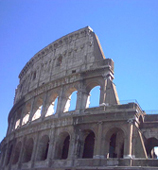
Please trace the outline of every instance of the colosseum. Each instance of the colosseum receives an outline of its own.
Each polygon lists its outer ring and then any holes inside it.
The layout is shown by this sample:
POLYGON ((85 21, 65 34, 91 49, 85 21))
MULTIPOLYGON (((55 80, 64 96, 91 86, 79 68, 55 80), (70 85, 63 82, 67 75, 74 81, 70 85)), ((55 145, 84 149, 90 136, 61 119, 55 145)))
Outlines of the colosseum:
POLYGON ((119 170, 133 170, 137 169, 144 170, 158 169, 158 161, 154 149, 158 144, 158 115, 148 115, 141 108, 137 102, 131 102, 124 104, 120 104, 115 85, 113 82, 114 76, 114 63, 112 59, 106 59, 104 55, 98 39, 96 35, 90 27, 86 27, 69 34, 53 42, 33 56, 26 64, 19 75, 19 84, 16 90, 13 106, 8 117, 8 127, 7 134, 0 144, 0 170, 95 170, 110 170, 114 169, 119 170), (96 86, 100 88, 98 93, 99 99, 98 105, 94 107, 90 107, 91 92, 96 86), (76 100, 71 97, 74 93, 76 100), (70 110, 72 102, 74 108, 70 110))

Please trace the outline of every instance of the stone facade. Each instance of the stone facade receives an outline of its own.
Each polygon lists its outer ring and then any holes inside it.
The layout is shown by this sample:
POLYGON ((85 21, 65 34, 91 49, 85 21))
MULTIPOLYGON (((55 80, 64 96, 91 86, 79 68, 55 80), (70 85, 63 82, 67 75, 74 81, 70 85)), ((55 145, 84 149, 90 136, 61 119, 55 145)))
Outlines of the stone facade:
POLYGON ((24 67, 19 76, 20 82, 15 94, 14 105, 11 110, 8 117, 8 127, 7 134, 1 143, 0 148, 0 170, 51 170, 58 169, 63 170, 74 169, 120 169, 157 169, 158 162, 153 151, 153 147, 158 146, 158 115, 147 115, 136 102, 132 102, 125 104, 120 104, 114 83, 113 84, 114 74, 114 62, 110 59, 106 59, 102 51, 98 38, 89 26, 69 34, 57 40, 46 47, 36 54, 24 67), (89 108, 90 91, 96 86, 100 86, 100 98, 98 107, 89 108), (75 110, 69 110, 71 100, 71 96, 75 91, 77 96, 75 110))

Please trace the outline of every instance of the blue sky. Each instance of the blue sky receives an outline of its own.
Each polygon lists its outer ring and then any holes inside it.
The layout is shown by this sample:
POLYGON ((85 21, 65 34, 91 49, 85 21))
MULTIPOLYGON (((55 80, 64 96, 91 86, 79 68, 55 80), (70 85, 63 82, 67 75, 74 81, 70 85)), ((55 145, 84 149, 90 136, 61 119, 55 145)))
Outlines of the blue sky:
POLYGON ((19 81, 18 76, 20 72, 30 58, 40 50, 57 39, 69 33, 86 26, 90 26, 98 36, 106 58, 113 58, 115 65, 115 78, 114 80, 120 100, 127 100, 136 99, 143 110, 158 110, 158 35, 158 0, 90 0, 9 0, 0 0, 0 83, 0 142, 6 134, 7 126, 7 117, 9 112, 13 105, 14 94, 19 81))

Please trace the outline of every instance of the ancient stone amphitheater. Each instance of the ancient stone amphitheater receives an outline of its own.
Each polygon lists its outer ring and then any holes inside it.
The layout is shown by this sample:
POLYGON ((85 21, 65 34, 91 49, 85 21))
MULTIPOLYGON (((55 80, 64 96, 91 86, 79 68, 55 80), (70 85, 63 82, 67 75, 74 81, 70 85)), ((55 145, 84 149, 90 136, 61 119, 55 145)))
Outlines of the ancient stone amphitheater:
POLYGON ((137 169, 158 169, 158 161, 153 151, 153 147, 158 146, 158 115, 147 115, 136 102, 132 102, 120 105, 115 86, 113 83, 114 75, 114 64, 113 60, 105 58, 97 37, 90 27, 84 28, 69 34, 55 41, 40 51, 31 58, 22 70, 19 76, 20 82, 16 91, 14 103, 8 117, 8 127, 7 134, 1 143, 0 148, 0 170, 72 170, 115 169, 122 170, 128 169, 132 170, 137 169), (97 86, 100 86, 99 93, 99 104, 95 107, 89 107, 91 90, 97 86), (76 94, 76 101, 73 101, 72 94, 76 94), (70 109, 72 101, 74 109, 70 109))

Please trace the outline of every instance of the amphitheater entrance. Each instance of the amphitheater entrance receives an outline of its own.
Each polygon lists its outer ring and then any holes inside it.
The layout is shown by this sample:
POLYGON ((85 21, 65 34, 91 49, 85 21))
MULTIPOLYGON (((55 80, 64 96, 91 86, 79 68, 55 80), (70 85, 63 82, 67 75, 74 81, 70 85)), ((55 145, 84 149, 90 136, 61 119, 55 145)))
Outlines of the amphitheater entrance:
POLYGON ((84 143, 84 147, 83 154, 82 158, 93 158, 94 146, 95 139, 95 135, 94 132, 90 131, 88 135, 86 137, 84 143))
POLYGON ((17 163, 19 159, 20 155, 21 147, 22 147, 22 143, 20 142, 19 141, 16 145, 14 152, 13 161, 12 163, 13 165, 17 163))
POLYGON ((33 148, 34 146, 34 142, 32 138, 31 138, 27 140, 25 146, 24 150, 23 161, 21 162, 25 163, 30 161, 32 156, 33 148))
POLYGON ((48 152, 49 146, 49 137, 46 135, 44 135, 39 142, 38 148, 38 152, 36 160, 38 161, 42 161, 47 159, 48 152))
POLYGON ((154 138, 151 138, 147 139, 146 143, 145 147, 146 145, 146 149, 148 157, 149 158, 157 159, 158 157, 158 152, 157 154, 158 146, 158 139, 157 139, 153 137, 154 138))
POLYGON ((69 151, 70 139, 70 135, 66 132, 64 132, 60 134, 56 144, 56 151, 55 158, 58 159, 67 159, 68 157, 69 151))
POLYGON ((108 135, 109 139, 109 152, 108 157, 111 158, 123 158, 124 152, 124 134, 122 130, 117 128, 113 128, 115 129, 110 130, 108 135))
POLYGON ((69 147, 70 140, 70 136, 68 135, 65 139, 63 144, 62 153, 61 159, 67 159, 68 155, 69 147))

